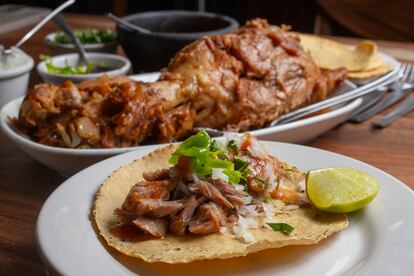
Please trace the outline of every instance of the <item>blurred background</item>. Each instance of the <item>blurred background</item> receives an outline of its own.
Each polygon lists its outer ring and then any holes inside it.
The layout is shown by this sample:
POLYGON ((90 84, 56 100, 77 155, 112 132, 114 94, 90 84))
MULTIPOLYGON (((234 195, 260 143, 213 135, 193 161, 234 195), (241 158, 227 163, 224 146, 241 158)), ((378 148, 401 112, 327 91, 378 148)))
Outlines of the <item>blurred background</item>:
MULTIPOLYGON (((66 11, 71 13, 100 14, 111 12, 119 16, 145 11, 178 9, 183 10, 199 10, 218 13, 230 16, 238 20, 241 25, 248 19, 259 17, 267 18, 271 24, 290 24, 295 31, 329 35, 361 37, 386 40, 409 41, 414 41, 414 18, 412 14, 414 10, 414 0, 292 0, 288 1, 276 0, 177 0, 165 0, 161 1, 147 0, 89 0, 87 1, 79 1, 66 11)), ((57 1, 51 0, 19 0, 7 1, 1 0, 1 4, 17 4, 51 8, 55 7, 57 1)))

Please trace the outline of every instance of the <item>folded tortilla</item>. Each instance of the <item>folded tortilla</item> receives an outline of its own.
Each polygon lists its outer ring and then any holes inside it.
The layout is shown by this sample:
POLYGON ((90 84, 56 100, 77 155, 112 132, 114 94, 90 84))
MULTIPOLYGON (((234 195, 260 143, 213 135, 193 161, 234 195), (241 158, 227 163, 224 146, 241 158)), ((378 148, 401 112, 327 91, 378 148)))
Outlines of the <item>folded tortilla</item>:
POLYGON ((129 256, 140 258, 147 262, 162 262, 174 264, 181 263, 188 263, 196 260, 221 259, 242 256, 269 248, 277 248, 292 245, 300 245, 315 244, 333 234, 345 228, 348 224, 346 216, 342 214, 331 214, 322 212, 312 208, 306 208, 277 214, 271 221, 287 223, 295 228, 291 234, 286 234, 268 229, 249 229, 256 239, 253 243, 247 244, 231 233, 221 234, 211 234, 203 236, 193 236, 181 237, 169 235, 162 239, 133 240, 124 240, 112 234, 110 229, 118 223, 117 217, 114 213, 115 209, 121 206, 130 189, 134 184, 143 179, 142 173, 169 167, 168 160, 171 154, 178 146, 171 145, 157 150, 122 167, 112 173, 102 184, 97 194, 93 211, 93 218, 98 232, 104 239, 108 245, 129 256))
POLYGON ((310 53, 315 62, 320 68, 327 69, 335 69, 341 67, 347 68, 348 72, 348 77, 352 79, 366 79, 371 78, 385 74, 391 70, 390 66, 384 61, 378 53, 377 47, 375 43, 371 41, 363 41, 355 47, 350 47, 344 44, 328 39, 313 35, 303 34, 298 34, 299 36, 302 47, 310 53))

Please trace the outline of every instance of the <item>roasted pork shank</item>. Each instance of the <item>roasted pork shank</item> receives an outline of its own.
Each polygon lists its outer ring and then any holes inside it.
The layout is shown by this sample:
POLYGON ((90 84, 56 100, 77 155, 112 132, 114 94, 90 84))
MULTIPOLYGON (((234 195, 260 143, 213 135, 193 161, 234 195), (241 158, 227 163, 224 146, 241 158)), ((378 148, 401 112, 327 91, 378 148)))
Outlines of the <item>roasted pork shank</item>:
POLYGON ((173 141, 187 136, 193 127, 209 127, 234 131, 244 131, 262 127, 274 119, 288 112, 313 102, 323 100, 346 76, 346 70, 341 68, 329 71, 323 71, 318 68, 307 52, 300 46, 298 37, 276 26, 270 26, 264 19, 255 19, 233 33, 202 38, 182 49, 171 61, 167 68, 163 69, 159 80, 153 83, 134 82, 126 78, 103 78, 74 85, 69 81, 59 86, 48 84, 39 84, 34 87, 21 106, 19 117, 15 122, 17 126, 38 142, 54 146, 83 148, 94 147, 118 147, 139 145, 151 139, 162 142, 173 141))

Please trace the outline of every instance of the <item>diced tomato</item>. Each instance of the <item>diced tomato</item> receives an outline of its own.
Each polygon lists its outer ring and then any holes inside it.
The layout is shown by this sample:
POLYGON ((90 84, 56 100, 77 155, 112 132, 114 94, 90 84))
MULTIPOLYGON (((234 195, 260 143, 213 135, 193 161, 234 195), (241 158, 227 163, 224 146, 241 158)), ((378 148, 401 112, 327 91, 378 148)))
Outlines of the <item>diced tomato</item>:
POLYGON ((243 142, 240 147, 240 151, 244 151, 248 149, 247 148, 252 144, 252 137, 250 133, 246 133, 245 138, 245 140, 243 142))

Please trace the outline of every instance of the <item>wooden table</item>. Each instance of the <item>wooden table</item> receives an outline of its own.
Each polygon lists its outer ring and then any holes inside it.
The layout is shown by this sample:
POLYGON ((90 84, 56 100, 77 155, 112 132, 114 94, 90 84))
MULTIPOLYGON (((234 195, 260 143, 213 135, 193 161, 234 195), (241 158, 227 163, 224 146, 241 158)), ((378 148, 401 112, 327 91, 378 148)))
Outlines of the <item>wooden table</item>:
MULTIPOLYGON (((35 246, 35 224, 38 213, 43 203, 51 192, 66 179, 54 171, 43 166, 18 149, 17 146, 0 133, 0 274, 21 275, 21 274, 40 275, 44 274, 43 268, 35 246)), ((382 130, 375 130, 370 127, 372 121, 381 117, 379 114, 370 120, 361 124, 344 124, 324 134, 308 145, 343 154, 363 161, 379 168, 393 175, 414 189, 414 112, 382 130)), ((383 42, 378 42, 382 51, 395 55, 401 60, 413 60, 414 43, 383 42)), ((50 23, 23 46, 23 50, 36 58, 41 53, 47 53, 48 49, 43 41, 45 35, 54 30, 54 26, 50 23)), ((70 24, 75 27, 89 26, 104 27, 114 27, 113 23, 104 17, 79 15, 67 15, 70 24)), ((0 36, 0 42, 7 45, 17 41, 28 29, 0 36)), ((346 38, 337 38, 346 42, 357 42, 358 40, 346 38)), ((39 77, 32 73, 32 82, 39 82, 39 77)))

